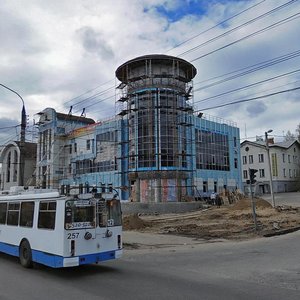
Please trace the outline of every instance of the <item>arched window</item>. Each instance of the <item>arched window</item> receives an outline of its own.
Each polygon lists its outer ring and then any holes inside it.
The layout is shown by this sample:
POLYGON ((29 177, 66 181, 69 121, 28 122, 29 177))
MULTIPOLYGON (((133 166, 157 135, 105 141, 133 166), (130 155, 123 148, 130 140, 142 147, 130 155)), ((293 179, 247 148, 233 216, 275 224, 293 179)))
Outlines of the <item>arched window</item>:
POLYGON ((11 152, 9 152, 7 158, 6 173, 6 182, 10 182, 10 177, 11 171, 10 167, 11 169, 11 152))
POLYGON ((13 168, 13 182, 17 182, 18 174, 18 154, 16 150, 14 150, 13 168))

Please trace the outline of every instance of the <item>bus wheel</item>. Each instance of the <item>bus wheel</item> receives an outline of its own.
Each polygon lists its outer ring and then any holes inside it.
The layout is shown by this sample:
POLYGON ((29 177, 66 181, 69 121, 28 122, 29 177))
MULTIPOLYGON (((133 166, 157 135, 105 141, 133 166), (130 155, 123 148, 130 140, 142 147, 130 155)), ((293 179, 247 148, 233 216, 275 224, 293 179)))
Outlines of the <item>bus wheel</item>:
POLYGON ((32 253, 30 245, 28 241, 29 240, 23 240, 20 245, 19 250, 19 257, 21 265, 26 268, 30 268, 33 266, 32 257, 32 253))

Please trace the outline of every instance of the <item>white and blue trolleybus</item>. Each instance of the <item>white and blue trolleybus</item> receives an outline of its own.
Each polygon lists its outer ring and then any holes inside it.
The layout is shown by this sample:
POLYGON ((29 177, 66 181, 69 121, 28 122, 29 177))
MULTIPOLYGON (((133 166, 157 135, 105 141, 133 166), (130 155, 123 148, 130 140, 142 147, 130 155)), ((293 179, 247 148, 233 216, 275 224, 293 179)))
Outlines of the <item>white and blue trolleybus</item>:
POLYGON ((118 258, 122 255, 122 218, 120 200, 115 196, 104 198, 102 194, 92 193, 60 196, 59 192, 39 189, 27 190, 21 190, 0 195, 0 251, 15 256, 19 257, 21 265, 25 267, 31 267, 34 262, 46 265, 55 268, 79 266, 85 264, 91 264, 118 258))

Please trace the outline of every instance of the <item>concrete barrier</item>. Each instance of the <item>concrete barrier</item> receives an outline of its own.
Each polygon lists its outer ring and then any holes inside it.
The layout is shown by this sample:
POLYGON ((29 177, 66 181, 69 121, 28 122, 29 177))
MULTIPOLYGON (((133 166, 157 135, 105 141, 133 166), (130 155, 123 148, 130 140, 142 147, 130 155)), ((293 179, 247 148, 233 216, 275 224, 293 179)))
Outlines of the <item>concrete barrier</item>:
POLYGON ((135 214, 135 213, 148 214, 154 214, 177 213, 181 213, 195 210, 203 208, 204 204, 201 202, 178 202, 156 203, 147 203, 127 202, 122 202, 122 211, 124 215, 135 214))

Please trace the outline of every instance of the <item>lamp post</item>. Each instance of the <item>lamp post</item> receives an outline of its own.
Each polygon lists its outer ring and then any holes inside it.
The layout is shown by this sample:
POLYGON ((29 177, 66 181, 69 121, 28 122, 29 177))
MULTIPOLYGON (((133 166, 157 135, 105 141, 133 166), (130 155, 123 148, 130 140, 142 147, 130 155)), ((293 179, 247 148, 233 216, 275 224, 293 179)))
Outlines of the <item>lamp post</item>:
POLYGON ((268 133, 270 133, 274 130, 271 129, 266 132, 265 133, 265 139, 267 155, 268 160, 268 164, 270 179, 270 190, 272 202, 272 206, 275 207, 275 199, 273 189, 273 183, 271 167, 270 155, 268 139, 268 133))
POLYGON ((22 107, 21 118, 21 123, 20 142, 20 146, 19 144, 20 150, 20 166, 19 171, 20 169, 19 178, 19 185, 22 186, 24 185, 24 152, 25 140, 26 120, 26 115, 25 104, 23 98, 20 96, 21 95, 12 89, 0 83, 0 87, 1 86, 17 95, 21 100, 23 105, 22 107))

